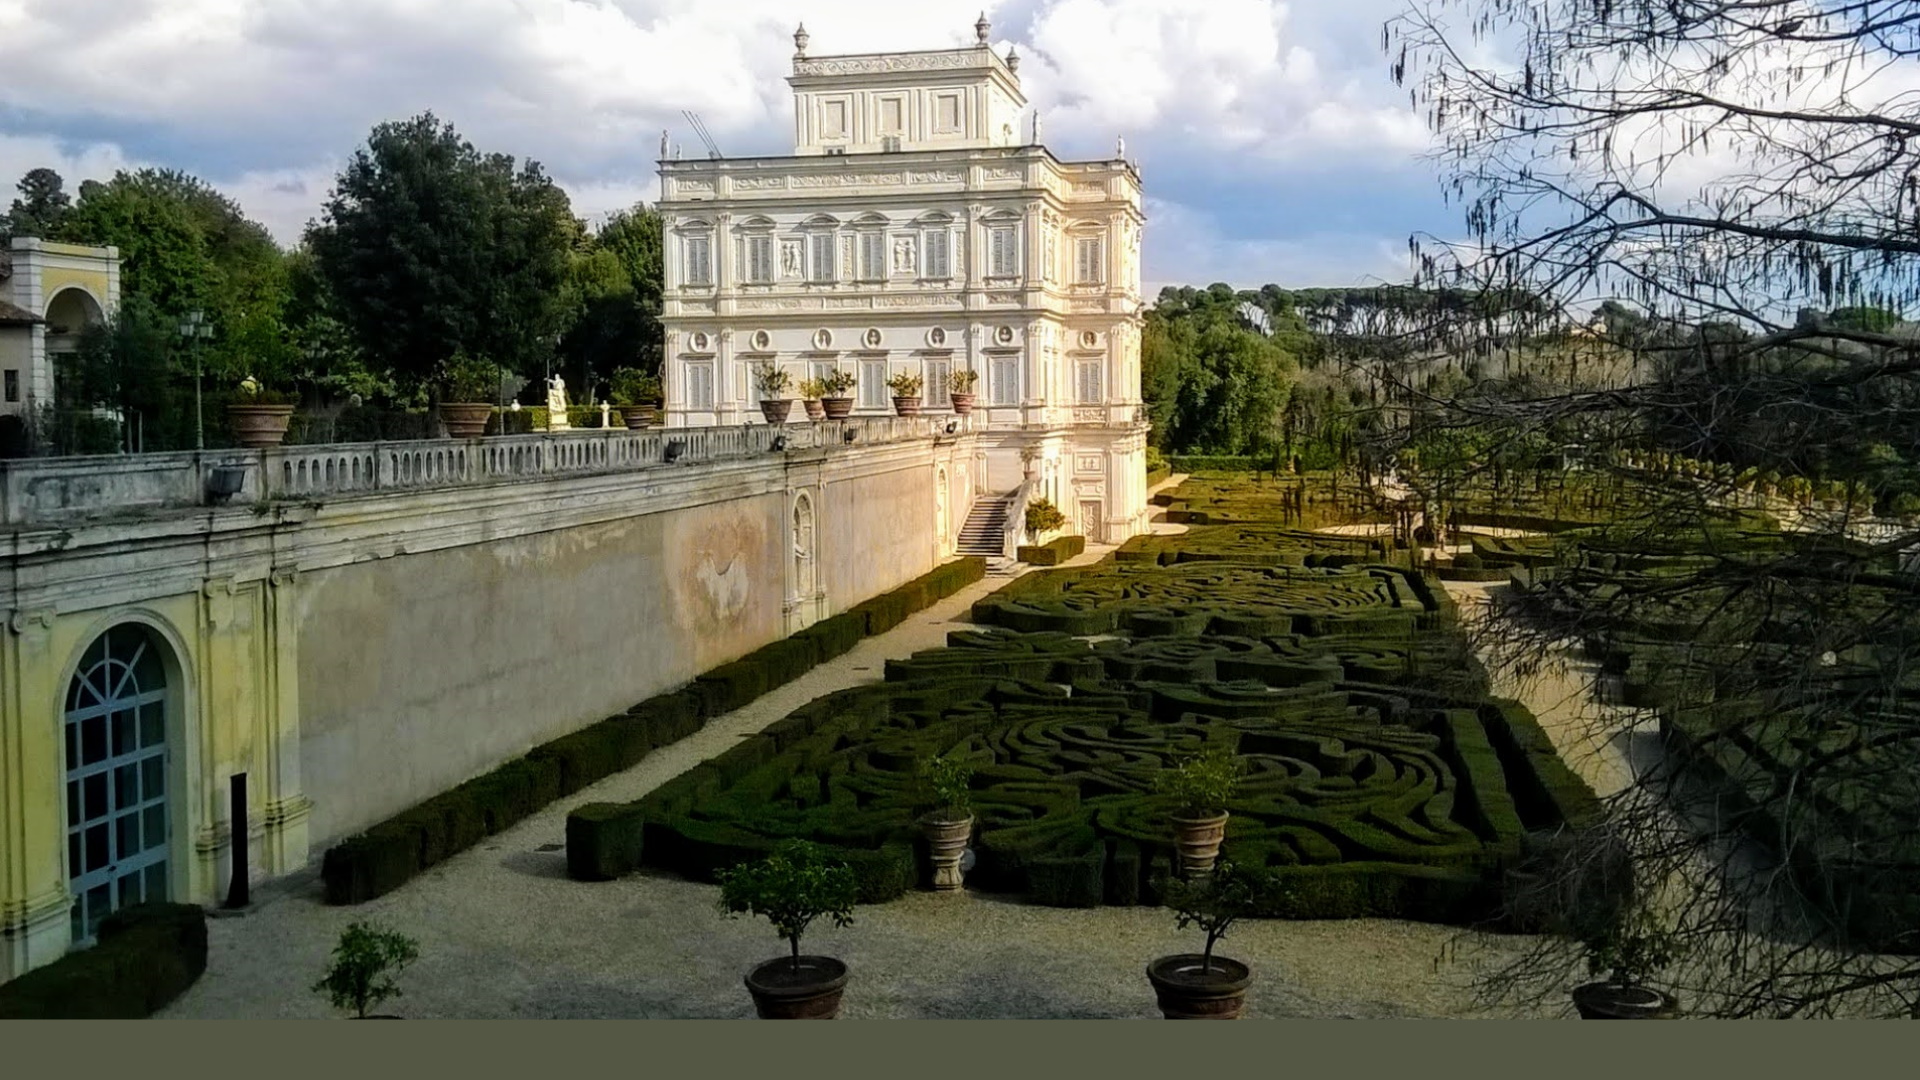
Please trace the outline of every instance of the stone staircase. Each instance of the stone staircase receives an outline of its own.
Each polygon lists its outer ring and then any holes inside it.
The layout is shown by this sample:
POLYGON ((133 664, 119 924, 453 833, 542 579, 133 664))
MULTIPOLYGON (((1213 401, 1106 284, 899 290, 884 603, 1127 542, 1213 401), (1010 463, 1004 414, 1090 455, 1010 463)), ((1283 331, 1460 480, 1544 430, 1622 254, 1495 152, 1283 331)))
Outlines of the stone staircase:
POLYGON ((1004 531, 1008 513, 1009 496, 983 496, 975 501, 961 530, 956 549, 961 555, 978 555, 999 559, 1003 554, 1004 531))

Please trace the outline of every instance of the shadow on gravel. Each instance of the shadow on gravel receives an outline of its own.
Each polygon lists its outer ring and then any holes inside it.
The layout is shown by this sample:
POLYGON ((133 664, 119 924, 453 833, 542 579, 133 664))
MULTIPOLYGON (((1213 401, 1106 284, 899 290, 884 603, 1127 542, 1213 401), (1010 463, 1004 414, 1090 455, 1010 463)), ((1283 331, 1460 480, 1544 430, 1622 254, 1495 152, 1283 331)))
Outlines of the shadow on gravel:
MULTIPOLYGON (((1107 1019, 1126 1018, 1130 1015, 1098 1007, 1078 998, 1071 988, 1035 980, 1029 973, 1008 971, 996 976, 982 974, 970 975, 945 988, 945 992, 918 1003, 914 1018, 931 1019, 1107 1019)), ((1143 977, 1143 992, 1152 997, 1143 977)))
POLYGON ((499 865, 514 872, 533 877, 553 879, 568 879, 565 852, 541 852, 523 851, 508 855, 500 860, 499 865))
POLYGON ((746 1019, 754 1017, 754 1009, 744 990, 723 1000, 668 992, 595 983, 549 981, 534 984, 529 990, 520 1011, 524 1016, 559 1019, 746 1019))

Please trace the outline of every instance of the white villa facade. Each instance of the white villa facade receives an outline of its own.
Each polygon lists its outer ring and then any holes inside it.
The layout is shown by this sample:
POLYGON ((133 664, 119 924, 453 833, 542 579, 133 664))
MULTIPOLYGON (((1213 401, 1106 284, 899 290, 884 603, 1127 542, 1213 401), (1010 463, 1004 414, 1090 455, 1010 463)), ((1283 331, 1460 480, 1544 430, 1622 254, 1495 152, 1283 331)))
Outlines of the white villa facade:
POLYGON ((890 375, 920 374, 926 412, 949 412, 947 377, 958 370, 976 372, 976 409, 965 423, 982 437, 970 489, 989 500, 1023 487, 1052 501, 1090 542, 1116 543, 1146 528, 1144 450, 1147 427, 1140 397, 1140 246, 1144 219, 1138 168, 1123 159, 1062 163, 1042 145, 1020 89, 1017 55, 997 56, 982 19, 972 48, 809 58, 804 27, 794 38, 795 147, 790 156, 668 161, 663 141, 661 209, 667 250, 664 299, 666 424, 697 427, 763 423, 751 372, 771 361, 799 381, 837 369, 856 375, 854 416, 891 414, 890 375))

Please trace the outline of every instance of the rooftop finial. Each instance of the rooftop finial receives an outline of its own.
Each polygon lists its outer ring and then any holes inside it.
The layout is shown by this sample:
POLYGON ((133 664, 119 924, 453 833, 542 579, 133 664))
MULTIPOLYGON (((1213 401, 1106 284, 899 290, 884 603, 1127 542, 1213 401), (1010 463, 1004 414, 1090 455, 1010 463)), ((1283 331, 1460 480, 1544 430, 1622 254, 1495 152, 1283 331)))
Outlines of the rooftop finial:
POLYGON ((1006 59, 1006 63, 1010 72, 1017 73, 1020 61, 1020 58, 1017 52, 1017 46, 1010 46, 1009 52, 1006 59))
POLYGON ((805 58, 807 44, 810 39, 803 23, 800 23, 793 37, 796 49, 796 58, 805 58))
POLYGON ((990 25, 983 10, 978 20, 974 26, 977 37, 977 43, 981 46, 989 45, 989 35, 990 25))

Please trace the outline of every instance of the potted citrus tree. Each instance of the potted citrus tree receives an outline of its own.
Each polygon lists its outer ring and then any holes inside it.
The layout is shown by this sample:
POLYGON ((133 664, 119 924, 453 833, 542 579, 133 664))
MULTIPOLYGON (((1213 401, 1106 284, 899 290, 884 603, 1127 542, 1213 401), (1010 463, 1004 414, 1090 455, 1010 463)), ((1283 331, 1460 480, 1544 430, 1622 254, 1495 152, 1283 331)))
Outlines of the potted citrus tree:
POLYGON ((940 891, 957 890, 963 887, 964 874, 961 866, 975 820, 970 803, 970 781, 975 769, 971 763, 950 753, 922 760, 919 767, 921 779, 930 796, 931 809, 917 820, 929 844, 933 889, 940 891))
POLYGON ((1049 500, 1043 497, 1031 499, 1026 508, 1023 524, 1030 543, 1038 543, 1040 537, 1046 533, 1062 528, 1067 523, 1064 514, 1049 500))
POLYGON ((850 393, 857 383, 856 376, 850 371, 836 369, 824 376, 821 402, 827 419, 834 420, 845 419, 852 411, 854 400, 850 393))
POLYGON ((492 399, 500 395, 501 367, 494 362, 469 355, 463 350, 457 350, 446 364, 441 379, 444 396, 438 405, 439 414, 451 438, 460 439, 478 438, 484 434, 495 405, 492 399))
POLYGON ((261 448, 279 446, 284 440, 298 396, 271 389, 250 374, 240 382, 236 394, 227 406, 230 428, 239 444, 247 448, 261 448))
POLYGON ((418 957, 418 943, 404 934, 363 922, 354 922, 345 929, 333 951, 330 965, 312 990, 326 995, 334 1008, 353 1011, 355 1019, 399 1017, 370 1015, 367 1010, 403 993, 392 978, 418 957))
POLYGON ((1154 778, 1156 791, 1175 802, 1171 822, 1181 870, 1185 875, 1204 875, 1212 869, 1223 839, 1229 815, 1227 804, 1232 797, 1238 782, 1236 761, 1223 747, 1215 746, 1202 753, 1186 757, 1154 778))
POLYGON ((625 367, 614 370, 610 377, 609 393, 613 403, 620 408, 626 427, 631 430, 646 429, 657 417, 657 409, 661 396, 661 385, 659 379, 638 369, 625 367))
POLYGON ((1159 885, 1164 904, 1175 912, 1179 930, 1197 925, 1206 935, 1202 954, 1178 954, 1157 958, 1146 969, 1165 1019, 1239 1019, 1252 971, 1242 962, 1213 954, 1215 946, 1235 921, 1252 913, 1260 884, 1252 874, 1223 859, 1213 873, 1192 881, 1162 878, 1159 885))
POLYGON ((821 420, 826 416, 822 400, 826 392, 824 379, 819 378, 803 379, 799 387, 804 408, 809 419, 815 421, 821 420))
POLYGON ((904 416, 918 415, 920 411, 923 380, 920 375, 901 372, 893 375, 886 381, 893 394, 892 399, 897 415, 904 416))
POLYGON ((720 872, 721 908, 730 916, 745 913, 767 917, 780 937, 789 943, 792 954, 757 965, 744 979, 762 1019, 836 1019, 849 973, 844 963, 831 957, 801 955, 801 935, 814 920, 824 915, 842 927, 852 924, 851 912, 857 898, 858 883, 850 867, 827 862, 822 847, 807 841, 786 841, 764 860, 720 872))
POLYGON ((976 399, 975 389, 978 373, 970 369, 958 369, 950 372, 948 378, 949 399, 954 413, 962 416, 970 414, 973 409, 976 399))
POLYGON ((1648 981, 1679 958, 1679 938, 1662 928, 1643 908, 1623 910, 1586 935, 1582 942, 1589 974, 1606 978, 1576 987, 1571 993, 1577 1011, 1583 1019, 1671 1019, 1678 1016, 1678 1002, 1671 994, 1650 985, 1648 981))
POLYGON ((757 391, 761 399, 760 406, 768 424, 783 424, 791 410, 792 400, 784 396, 792 385, 792 376, 772 361, 766 361, 754 366, 754 377, 757 391))

